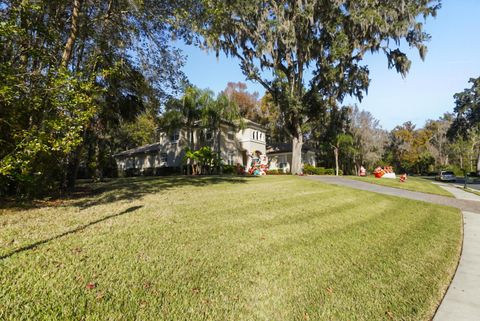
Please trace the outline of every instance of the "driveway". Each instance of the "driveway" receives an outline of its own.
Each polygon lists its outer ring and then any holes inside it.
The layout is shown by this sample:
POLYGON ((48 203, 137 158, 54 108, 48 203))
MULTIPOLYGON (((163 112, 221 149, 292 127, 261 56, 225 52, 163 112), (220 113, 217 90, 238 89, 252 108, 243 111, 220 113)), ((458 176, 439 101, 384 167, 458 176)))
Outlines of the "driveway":
POLYGON ((447 206, 455 207, 463 211, 476 213, 480 214, 480 202, 466 199, 460 199, 437 195, 411 191, 389 187, 353 180, 341 177, 331 176, 304 176, 305 179, 311 180, 358 189, 382 194, 407 198, 447 206))

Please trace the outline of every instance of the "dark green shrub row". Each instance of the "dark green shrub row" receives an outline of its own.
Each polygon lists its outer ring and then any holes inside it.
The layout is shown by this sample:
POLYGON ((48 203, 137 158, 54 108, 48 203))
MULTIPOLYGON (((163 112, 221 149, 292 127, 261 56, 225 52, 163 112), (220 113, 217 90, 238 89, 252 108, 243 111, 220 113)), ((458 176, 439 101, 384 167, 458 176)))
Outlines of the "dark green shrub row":
POLYGON ((269 175, 289 175, 292 173, 287 172, 286 174, 283 170, 279 169, 273 169, 271 170, 267 170, 266 174, 269 175))
POLYGON ((236 174, 236 166, 232 165, 223 165, 223 174, 231 175, 236 174))
MULTIPOLYGON (((319 167, 315 167, 311 165, 307 164, 305 164, 303 169, 303 173, 307 175, 335 175, 335 169, 329 168, 319 167)), ((343 175, 343 171, 341 170, 339 170, 339 175, 343 175)))

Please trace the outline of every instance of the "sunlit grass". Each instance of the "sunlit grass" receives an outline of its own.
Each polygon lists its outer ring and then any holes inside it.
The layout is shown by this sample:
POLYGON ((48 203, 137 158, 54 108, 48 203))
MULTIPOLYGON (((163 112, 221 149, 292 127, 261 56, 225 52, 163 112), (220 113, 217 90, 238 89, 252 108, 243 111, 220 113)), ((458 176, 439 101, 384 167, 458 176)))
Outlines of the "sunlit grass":
POLYGON ((254 178, 178 178, 126 179, 93 186, 98 194, 64 202, 56 207, 25 210, 1 210, 0 215, 0 306, 0 320, 32 319, 37 320, 200 320, 429 320, 453 274, 459 254, 461 235, 461 218, 458 210, 415 201, 401 199, 283 176, 254 178))
POLYGON ((400 182, 398 177, 395 179, 381 178, 377 178, 373 176, 360 177, 358 176, 348 176, 348 178, 369 183, 408 190, 444 196, 453 197, 451 193, 443 189, 437 185, 426 179, 415 177, 409 176, 405 182, 400 182))

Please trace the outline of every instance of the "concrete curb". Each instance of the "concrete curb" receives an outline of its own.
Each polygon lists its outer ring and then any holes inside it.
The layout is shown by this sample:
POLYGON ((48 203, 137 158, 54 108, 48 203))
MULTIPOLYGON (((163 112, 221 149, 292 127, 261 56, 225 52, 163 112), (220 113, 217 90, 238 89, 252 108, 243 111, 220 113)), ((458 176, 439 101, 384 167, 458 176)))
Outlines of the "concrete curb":
POLYGON ((480 257, 479 253, 480 247, 480 217, 477 213, 463 212, 464 220, 464 233, 463 246, 461 254, 460 261, 452 281, 447 291, 434 316, 433 321, 480 321, 480 257))

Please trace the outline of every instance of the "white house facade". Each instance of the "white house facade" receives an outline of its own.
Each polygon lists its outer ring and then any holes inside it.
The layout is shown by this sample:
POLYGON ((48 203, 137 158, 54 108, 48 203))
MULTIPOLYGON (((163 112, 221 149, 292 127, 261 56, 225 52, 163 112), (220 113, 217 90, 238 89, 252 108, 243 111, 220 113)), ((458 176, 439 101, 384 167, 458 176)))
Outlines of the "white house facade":
MULTIPOLYGON (((292 143, 280 143, 278 144, 273 144, 267 147, 267 151, 266 152, 270 162, 270 166, 269 169, 274 170, 276 169, 285 172, 289 172, 291 167, 292 161, 292 143)), ((301 161, 302 165, 307 164, 314 166, 316 166, 316 154, 313 149, 304 144, 302 150, 301 161)))
MULTIPOLYGON (((219 132, 215 132, 200 127, 194 128, 192 133, 193 143, 193 149, 198 149, 204 146, 210 146, 215 151, 220 151, 220 156, 224 164, 234 165, 239 164, 248 168, 251 158, 255 154, 266 155, 266 131, 262 126, 254 122, 244 119, 243 126, 239 126, 232 123, 225 122, 221 124, 219 132)), ((181 169, 186 148, 189 147, 188 132, 184 127, 170 134, 160 132, 159 141, 153 144, 142 146, 121 152, 114 155, 119 172, 123 173, 127 171, 132 170, 139 174, 144 174, 148 172, 157 172, 166 169, 181 169)))

